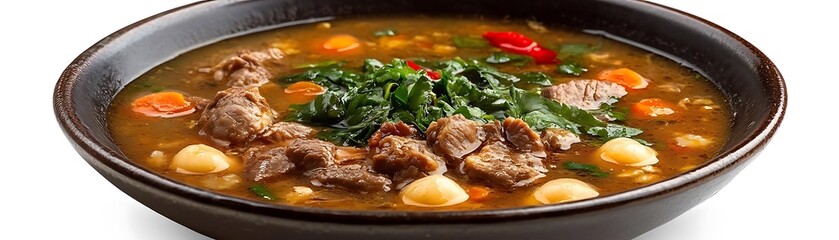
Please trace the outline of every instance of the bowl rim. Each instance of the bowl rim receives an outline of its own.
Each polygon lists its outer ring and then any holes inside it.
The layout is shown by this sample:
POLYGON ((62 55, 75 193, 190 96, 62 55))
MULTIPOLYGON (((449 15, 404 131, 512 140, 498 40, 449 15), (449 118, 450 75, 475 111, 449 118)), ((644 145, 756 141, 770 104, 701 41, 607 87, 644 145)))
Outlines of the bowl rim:
POLYGON ((90 60, 105 46, 136 28, 165 16, 196 8, 214 8, 223 6, 231 2, 200 1, 162 12, 127 26, 107 36, 80 54, 63 72, 55 86, 53 100, 54 113, 61 128, 79 151, 90 155, 93 160, 130 179, 184 199, 258 215, 306 221, 324 221, 349 224, 423 224, 497 222, 576 214, 630 204, 639 201, 651 200, 685 190, 707 181, 744 163, 770 140, 783 119, 787 105, 788 97, 784 80, 778 69, 766 55, 750 43, 728 30, 712 22, 683 11, 655 3, 640 1, 610 1, 610 3, 623 6, 652 8, 682 16, 705 25, 739 42, 758 58, 761 67, 758 71, 768 85, 778 84, 772 91, 772 97, 778 101, 777 106, 770 109, 769 117, 757 125, 757 130, 727 151, 718 153, 716 157, 692 170, 653 184, 603 197, 561 204, 482 210, 452 211, 405 211, 383 210, 355 210, 305 207, 265 203, 216 193, 187 185, 154 173, 131 161, 120 157, 118 153, 102 146, 76 115, 71 92, 80 74, 90 60))

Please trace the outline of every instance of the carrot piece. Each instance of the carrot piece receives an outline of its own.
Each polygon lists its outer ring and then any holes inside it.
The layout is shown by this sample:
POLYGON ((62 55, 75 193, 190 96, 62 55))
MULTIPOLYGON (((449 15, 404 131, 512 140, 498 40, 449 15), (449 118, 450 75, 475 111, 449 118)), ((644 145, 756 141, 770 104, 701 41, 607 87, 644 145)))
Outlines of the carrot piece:
POLYGON ((672 115, 676 113, 674 105, 664 100, 657 98, 651 98, 647 99, 644 99, 633 105, 631 109, 631 112, 634 116, 642 118, 655 117, 668 116, 672 115))
POLYGON ((627 88, 636 89, 642 89, 648 87, 648 80, 636 72, 631 70, 627 68, 622 68, 618 69, 614 69, 601 71, 596 77, 599 80, 607 81, 615 83, 623 86, 627 88))
POLYGON ((490 190, 488 189, 489 188, 476 186, 477 187, 472 187, 467 191, 470 200, 478 202, 486 200, 489 198, 490 190))
POLYGON ((327 50, 330 50, 338 52, 343 52, 355 49, 361 47, 359 40, 351 35, 341 34, 330 37, 327 41, 323 43, 322 47, 327 50))
POLYGON ((138 98, 133 101, 131 106, 133 111, 151 117, 156 117, 169 118, 182 116, 190 114, 195 111, 195 105, 186 100, 183 94, 176 92, 161 92, 146 95, 142 97, 138 98))
POLYGON ((291 103, 303 103, 308 102, 312 100, 317 96, 325 93, 327 89, 315 83, 308 81, 300 81, 290 85, 286 87, 283 91, 287 95, 285 96, 291 103))

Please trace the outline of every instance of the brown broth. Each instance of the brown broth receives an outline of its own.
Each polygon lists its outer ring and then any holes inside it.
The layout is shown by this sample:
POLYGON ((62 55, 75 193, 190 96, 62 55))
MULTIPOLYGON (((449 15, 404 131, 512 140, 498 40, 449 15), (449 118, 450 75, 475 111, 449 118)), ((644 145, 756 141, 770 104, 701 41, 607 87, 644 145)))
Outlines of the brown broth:
MULTIPOLYGON (((374 58, 387 62, 392 58, 424 58, 430 60, 443 60, 459 56, 465 58, 483 58, 491 53, 486 49, 459 49, 447 55, 412 46, 386 50, 372 33, 387 28, 395 30, 408 41, 426 38, 433 44, 452 45, 449 36, 462 35, 479 37, 484 31, 515 31, 523 33, 545 46, 569 43, 601 44, 600 54, 608 54, 609 58, 603 62, 587 59, 580 62, 590 70, 578 78, 554 72, 554 65, 540 65, 530 64, 522 68, 509 65, 494 65, 500 70, 506 72, 542 71, 552 77, 556 84, 582 78, 593 78, 601 70, 619 67, 629 68, 652 80, 650 86, 643 90, 632 90, 617 103, 618 107, 627 108, 642 99, 656 97, 675 104, 684 98, 706 98, 712 100, 719 108, 705 109, 699 106, 691 106, 687 109, 678 108, 681 117, 672 121, 661 121, 630 118, 621 124, 645 130, 643 134, 637 137, 653 142, 660 161, 656 166, 661 172, 649 174, 652 178, 646 181, 636 181, 636 177, 620 177, 621 173, 635 170, 591 159, 592 152, 602 143, 589 137, 583 137, 583 143, 574 145, 571 150, 555 154, 545 163, 549 170, 547 176, 528 187, 511 191, 492 189, 489 200, 478 202, 469 201, 455 206, 429 209, 404 205, 398 197, 398 192, 378 193, 351 193, 343 190, 314 187, 303 177, 288 177, 265 185, 280 198, 274 203, 346 209, 451 210, 464 210, 515 207, 534 203, 529 195, 542 183, 552 179, 567 177, 577 178, 596 187, 602 196, 618 193, 647 185, 678 175, 706 162, 714 156, 728 138, 730 117, 728 105, 715 87, 695 72, 670 60, 625 44, 576 31, 554 28, 546 33, 538 33, 520 21, 495 21, 480 19, 413 17, 389 17, 339 20, 333 21, 328 29, 311 24, 272 30, 226 40, 188 52, 149 71, 124 88, 115 99, 110 108, 109 123, 111 135, 127 157, 153 171, 180 182, 230 195, 264 202, 247 189, 255 183, 244 181, 229 189, 213 189, 213 180, 228 174, 241 174, 240 167, 209 175, 187 175, 176 173, 168 168, 168 163, 151 161, 150 154, 155 150, 162 151, 168 160, 186 145, 201 143, 213 146, 212 142, 198 134, 198 128, 194 126, 201 113, 175 118, 151 118, 132 112, 131 103, 135 98, 160 90, 174 91, 210 99, 219 91, 227 88, 222 84, 210 84, 211 75, 198 72, 199 68, 211 67, 227 56, 243 49, 259 50, 268 47, 279 47, 287 52, 282 64, 269 69, 276 77, 301 72, 292 66, 329 60, 344 60, 350 68, 360 67, 364 58, 374 58), (318 43, 335 34, 350 34, 364 41, 361 52, 346 54, 325 54, 318 50, 318 43), (700 150, 684 150, 674 146, 673 138, 680 133, 693 133, 713 140, 712 145, 700 150), (562 168, 561 164, 567 161, 595 164, 611 174, 604 178, 579 175, 562 168), (310 186, 322 200, 291 203, 284 197, 291 192, 293 186, 310 186), (680 93, 669 93, 658 87, 665 84, 682 85, 680 93), (291 55, 290 47, 300 51, 291 55)), ((272 107, 282 115, 290 104, 278 84, 270 83, 261 87, 260 91, 272 107)), ((451 171, 446 174, 466 188, 482 184, 467 181, 451 171)))

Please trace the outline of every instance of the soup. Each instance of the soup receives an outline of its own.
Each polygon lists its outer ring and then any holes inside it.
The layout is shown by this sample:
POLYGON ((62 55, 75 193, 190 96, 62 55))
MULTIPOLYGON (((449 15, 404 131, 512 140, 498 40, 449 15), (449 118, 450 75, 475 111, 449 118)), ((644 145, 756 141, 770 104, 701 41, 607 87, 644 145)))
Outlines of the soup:
POLYGON ((618 193, 658 182, 690 170, 710 160, 727 140, 731 114, 721 93, 697 72, 663 57, 629 45, 570 29, 548 27, 533 21, 498 20, 412 16, 347 19, 295 26, 237 37, 187 52, 153 69, 126 86, 113 101, 109 111, 110 134, 129 159, 175 181, 227 195, 278 204, 345 209, 410 210, 477 210, 570 202, 618 193))

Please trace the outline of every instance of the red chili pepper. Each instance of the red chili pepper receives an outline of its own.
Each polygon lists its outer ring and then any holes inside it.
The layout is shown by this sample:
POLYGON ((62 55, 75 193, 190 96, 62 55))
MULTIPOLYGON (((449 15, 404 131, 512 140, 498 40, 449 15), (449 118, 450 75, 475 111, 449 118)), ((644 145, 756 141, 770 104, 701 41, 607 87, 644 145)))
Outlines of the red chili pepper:
POLYGON ((514 32, 484 32, 483 37, 492 45, 506 51, 518 54, 527 55, 535 59, 536 63, 541 64, 546 64, 557 63, 556 56, 556 52, 541 46, 531 39, 520 33, 514 32))
POLYGON ((432 80, 438 80, 441 78, 441 74, 430 69, 424 68, 421 66, 410 60, 406 60, 407 65, 411 68, 416 71, 423 70, 425 70, 427 76, 432 80))

